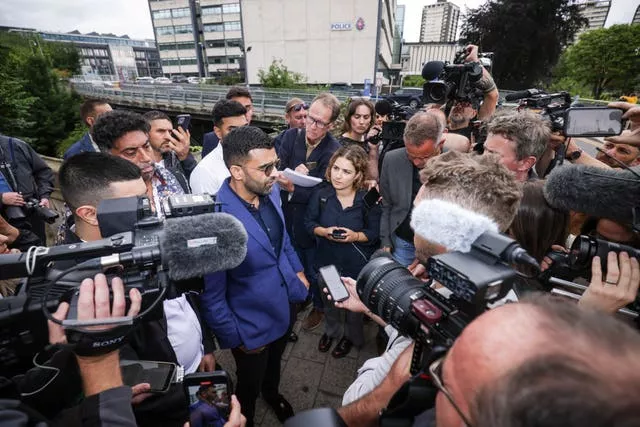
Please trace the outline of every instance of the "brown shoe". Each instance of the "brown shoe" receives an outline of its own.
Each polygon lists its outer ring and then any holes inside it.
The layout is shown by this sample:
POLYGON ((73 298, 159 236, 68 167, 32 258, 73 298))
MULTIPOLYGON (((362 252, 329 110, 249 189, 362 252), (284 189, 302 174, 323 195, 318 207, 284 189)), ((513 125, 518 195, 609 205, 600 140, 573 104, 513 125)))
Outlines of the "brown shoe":
POLYGON ((314 308, 305 319, 302 326, 303 329, 308 331, 312 330, 316 328, 321 324, 324 317, 324 313, 319 311, 314 308))

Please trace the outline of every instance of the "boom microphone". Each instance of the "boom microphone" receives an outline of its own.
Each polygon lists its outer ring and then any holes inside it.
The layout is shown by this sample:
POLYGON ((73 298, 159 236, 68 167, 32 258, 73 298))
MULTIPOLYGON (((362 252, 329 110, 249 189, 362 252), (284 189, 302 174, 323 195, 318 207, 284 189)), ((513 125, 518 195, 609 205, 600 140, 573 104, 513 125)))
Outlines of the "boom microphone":
MULTIPOLYGON (((609 169, 576 165, 567 165, 556 169, 547 178, 544 187, 544 195, 547 201, 554 207, 565 210, 581 212, 594 217, 605 218, 624 223, 634 223, 633 210, 640 205, 640 179, 630 171, 618 169, 609 169)), ((636 167, 634 171, 639 172, 640 168, 636 167)))
POLYGON ((444 62, 440 61, 431 61, 424 64, 422 71, 422 76, 427 82, 436 79, 440 76, 444 69, 444 62))
POLYGON ((505 98, 506 101, 514 101, 519 100, 524 98, 528 98, 543 92, 537 89, 526 89, 528 90, 514 92, 506 95, 505 98))

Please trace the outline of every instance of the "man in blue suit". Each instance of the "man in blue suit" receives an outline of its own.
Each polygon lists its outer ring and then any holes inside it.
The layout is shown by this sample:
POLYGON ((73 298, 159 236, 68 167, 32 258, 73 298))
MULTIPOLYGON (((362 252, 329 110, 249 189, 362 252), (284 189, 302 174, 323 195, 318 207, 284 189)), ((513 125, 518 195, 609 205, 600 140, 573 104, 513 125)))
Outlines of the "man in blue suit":
POLYGON ((81 118, 88 127, 89 131, 83 135, 84 136, 65 151, 63 158, 65 160, 74 155, 84 152, 98 152, 99 150, 97 146, 94 142, 90 133, 94 123, 100 115, 113 110, 108 103, 101 100, 95 99, 88 99, 81 105, 80 112, 81 118))
POLYGON ((276 183, 279 161, 271 140, 265 133, 256 127, 244 126, 235 129, 225 137, 223 156, 231 176, 224 182, 217 195, 217 202, 221 204, 222 211, 233 215, 243 223, 248 234, 247 255, 243 263, 233 269, 205 276, 205 290, 202 296, 204 317, 215 334, 222 348, 231 348, 237 367, 237 395, 247 419, 247 426, 253 426, 256 399, 260 393, 282 422, 294 414, 292 407, 279 392, 281 356, 286 345, 291 325, 290 303, 303 302, 308 294, 308 283, 301 264, 292 246, 285 227, 281 206, 280 189, 276 183))

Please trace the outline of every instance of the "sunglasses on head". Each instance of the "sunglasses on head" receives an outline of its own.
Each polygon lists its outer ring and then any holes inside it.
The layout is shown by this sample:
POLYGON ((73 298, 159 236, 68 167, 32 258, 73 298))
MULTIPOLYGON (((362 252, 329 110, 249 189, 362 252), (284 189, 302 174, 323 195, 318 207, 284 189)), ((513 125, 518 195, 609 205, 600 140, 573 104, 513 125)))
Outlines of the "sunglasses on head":
POLYGON ((299 104, 292 106, 287 110, 287 113, 291 111, 299 112, 300 111, 304 109, 304 110, 308 110, 310 108, 309 104, 303 103, 299 104))

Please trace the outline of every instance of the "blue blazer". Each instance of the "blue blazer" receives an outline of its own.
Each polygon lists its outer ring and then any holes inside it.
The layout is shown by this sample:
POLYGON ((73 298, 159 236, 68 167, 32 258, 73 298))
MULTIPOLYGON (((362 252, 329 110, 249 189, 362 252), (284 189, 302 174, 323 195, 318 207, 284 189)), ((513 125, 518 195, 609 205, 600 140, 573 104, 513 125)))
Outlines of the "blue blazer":
MULTIPOLYGON (((235 348, 243 345, 250 350, 264 346, 282 337, 289 328, 290 320, 289 304, 302 301, 307 297, 308 291, 297 275, 303 268, 291 244, 289 237, 284 230, 281 253, 276 255, 267 235, 252 215, 233 192, 227 179, 219 190, 216 201, 221 204, 221 211, 233 215, 243 223, 248 234, 247 255, 244 261, 236 268, 211 274, 205 276, 205 288, 201 298, 201 303, 204 317, 217 338, 221 348, 235 348)), ((284 220, 280 205, 280 188, 275 184, 271 192, 270 197, 284 224, 284 220)))
POLYGON ((217 147, 219 140, 214 131, 203 134, 203 140, 201 158, 203 158, 217 147))
POLYGON ((83 135, 83 137, 66 150, 63 156, 64 161, 65 160, 77 154, 84 152, 94 152, 96 151, 92 143, 88 132, 83 135))

